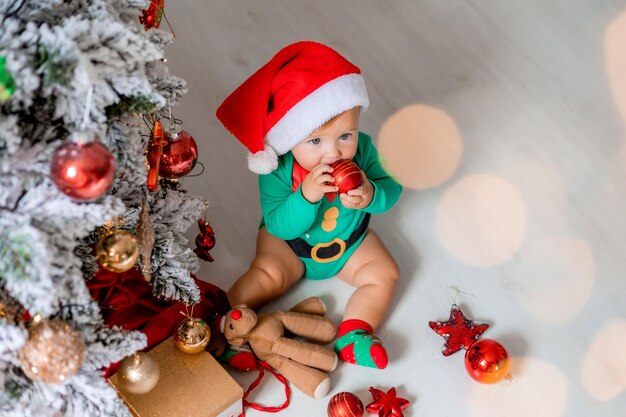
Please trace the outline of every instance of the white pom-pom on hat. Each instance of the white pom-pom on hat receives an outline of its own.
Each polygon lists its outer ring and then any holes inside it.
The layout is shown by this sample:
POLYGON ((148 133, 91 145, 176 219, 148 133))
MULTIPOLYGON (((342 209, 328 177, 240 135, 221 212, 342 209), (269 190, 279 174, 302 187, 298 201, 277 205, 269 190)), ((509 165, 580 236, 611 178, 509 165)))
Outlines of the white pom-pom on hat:
POLYGON ((265 149, 261 151, 254 153, 249 152, 247 158, 248 166, 249 170, 257 174, 261 174, 262 175, 270 173, 277 168, 278 164, 278 157, 274 149, 270 146, 266 145, 265 149))

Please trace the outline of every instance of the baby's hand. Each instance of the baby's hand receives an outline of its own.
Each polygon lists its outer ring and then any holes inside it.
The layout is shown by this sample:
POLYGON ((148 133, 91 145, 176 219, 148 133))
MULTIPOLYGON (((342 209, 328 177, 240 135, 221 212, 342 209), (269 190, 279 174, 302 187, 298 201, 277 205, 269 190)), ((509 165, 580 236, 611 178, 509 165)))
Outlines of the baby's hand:
POLYGON ((311 203, 316 203, 322 199, 326 193, 336 192, 339 188, 334 185, 329 185, 335 180, 330 174, 333 170, 329 165, 323 164, 312 169, 302 182, 301 189, 302 194, 307 201, 311 203))
POLYGON ((374 190, 373 186, 362 170, 361 169, 362 180, 362 184, 357 188, 341 194, 340 195, 341 202, 344 207, 354 209, 362 209, 368 206, 371 202, 373 198, 374 190))

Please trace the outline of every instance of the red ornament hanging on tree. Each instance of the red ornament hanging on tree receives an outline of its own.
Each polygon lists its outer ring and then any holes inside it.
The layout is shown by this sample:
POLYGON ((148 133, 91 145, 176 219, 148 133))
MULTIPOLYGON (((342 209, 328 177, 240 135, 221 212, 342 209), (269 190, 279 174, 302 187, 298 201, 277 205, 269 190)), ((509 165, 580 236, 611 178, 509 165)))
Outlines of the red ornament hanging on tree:
POLYGON ((157 191, 158 187, 160 164, 163 147, 165 143, 163 130, 160 121, 155 121, 153 129, 148 145, 147 152, 147 157, 149 168, 147 179, 147 187, 149 191, 153 192, 157 191))
POLYGON ((429 325, 433 330, 446 339, 446 341, 442 348, 443 355, 448 356, 458 351, 462 348, 466 349, 474 343, 482 333, 488 329, 489 325, 485 323, 477 322, 468 320, 457 305, 453 304, 451 308, 449 320, 445 322, 436 321, 430 321, 429 325))
POLYGON ((93 141, 85 143, 70 141, 59 146, 55 151, 52 158, 50 173, 50 177, 59 190, 77 202, 88 202, 96 200, 104 195, 109 189, 113 181, 116 167, 115 159, 107 148, 98 141, 93 141))
POLYGON ((334 395, 329 402, 327 409, 328 417, 362 417, 364 414, 364 409, 363 404, 359 398, 355 394, 348 392, 341 392, 334 395))
POLYGON ((142 14, 139 18, 140 23, 144 25, 146 31, 153 27, 158 28, 164 13, 164 0, 152 0, 148 9, 142 10, 142 14))
POLYGON ((465 354, 465 366, 468 373, 472 378, 481 383, 488 384, 496 383, 504 378, 509 377, 508 372, 510 367, 510 363, 507 351, 503 345, 496 341, 491 339, 481 339, 472 344, 465 354))
POLYGON ((362 184, 362 175, 358 166, 350 160, 338 160, 330 166, 334 169, 331 174, 333 176, 334 180, 332 184, 338 186, 338 191, 333 193, 327 193, 326 196, 331 203, 338 194, 344 193, 357 188, 362 184))
POLYGON ((207 219, 198 219, 198 224, 200 231, 195 240, 196 247, 193 252, 201 259, 213 263, 214 259, 209 252, 215 245, 216 241, 214 232, 207 219))
POLYGON ((198 158, 198 151, 196 143, 193 137, 184 129, 179 132, 165 137, 166 141, 161 155, 159 173, 161 177, 171 179, 178 179, 190 173, 195 166, 198 158))
POLYGON ((406 399, 397 396, 395 387, 392 388, 386 393, 370 386, 369 390, 373 397, 373 402, 367 405, 366 410, 371 413, 378 414, 379 417, 403 417, 404 415, 402 411, 410 405, 410 401, 406 399))

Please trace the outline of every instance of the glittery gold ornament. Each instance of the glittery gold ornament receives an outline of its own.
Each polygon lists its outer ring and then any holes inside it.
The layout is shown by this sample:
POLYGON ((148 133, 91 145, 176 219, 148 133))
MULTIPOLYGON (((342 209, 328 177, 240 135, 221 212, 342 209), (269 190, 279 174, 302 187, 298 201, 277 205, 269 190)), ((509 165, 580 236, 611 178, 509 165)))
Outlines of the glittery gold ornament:
POLYGON ((154 388, 158 382, 160 374, 158 362, 149 355, 143 352, 136 352, 136 353, 124 359, 119 366, 117 374, 118 382, 118 387, 124 391, 133 394, 145 394, 154 388))
POLYGON ((19 350, 19 357, 21 368, 28 377, 33 380, 39 380, 49 384, 58 384, 70 378, 77 373, 81 366, 85 355, 85 346, 80 334, 66 322, 57 319, 49 320, 42 319, 38 315, 33 320, 34 324, 29 329, 29 338, 25 345, 19 350))
POLYGON ((211 334, 209 327, 204 321, 199 318, 194 318, 189 316, 182 322, 181 322, 174 334, 174 340, 178 348, 183 352, 192 354, 201 352, 205 349, 209 342, 211 334))
POLYGON ((115 229, 100 238, 96 246, 96 256, 100 265, 109 271, 119 273, 128 271, 136 265, 139 255, 139 249, 137 241, 132 234, 127 231, 115 229))
POLYGON ((142 206, 140 211, 136 234, 139 245, 139 251, 141 258, 141 271, 145 280, 149 282, 151 281, 151 257, 153 248, 155 241, 155 235, 153 225, 149 213, 149 207, 145 196, 142 200, 142 206))

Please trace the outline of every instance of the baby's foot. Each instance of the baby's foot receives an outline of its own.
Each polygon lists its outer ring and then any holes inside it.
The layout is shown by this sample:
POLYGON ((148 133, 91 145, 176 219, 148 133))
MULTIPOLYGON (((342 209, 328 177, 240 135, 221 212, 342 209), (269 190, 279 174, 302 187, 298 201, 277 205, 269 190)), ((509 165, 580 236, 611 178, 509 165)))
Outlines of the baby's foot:
POLYGON ((386 351, 379 338, 374 335, 372 328, 369 324, 363 321, 354 319, 342 322, 339 327, 339 337, 335 344, 335 349, 340 359, 346 362, 368 367, 383 369, 388 365, 388 359, 386 351))

